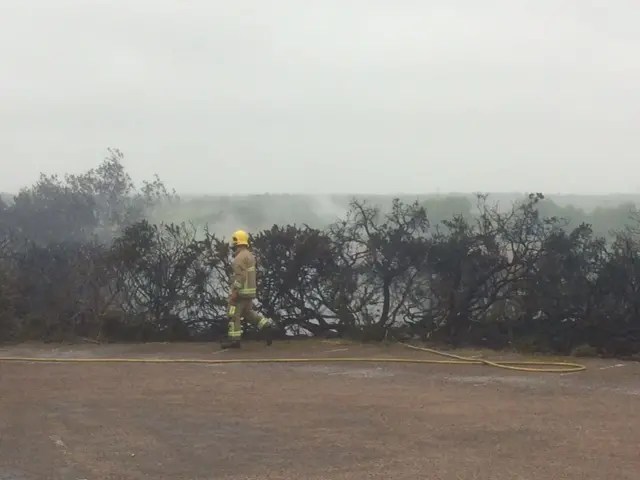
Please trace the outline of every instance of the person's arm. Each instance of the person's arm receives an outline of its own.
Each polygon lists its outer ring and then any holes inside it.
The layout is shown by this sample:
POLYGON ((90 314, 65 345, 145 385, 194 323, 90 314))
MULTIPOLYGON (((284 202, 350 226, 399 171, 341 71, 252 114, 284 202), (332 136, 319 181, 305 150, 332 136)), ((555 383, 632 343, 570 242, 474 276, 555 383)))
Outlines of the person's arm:
POLYGON ((232 275, 230 293, 230 298, 229 302, 233 304, 238 296, 238 291, 243 287, 247 269, 244 264, 239 258, 235 258, 232 264, 233 271, 232 275))

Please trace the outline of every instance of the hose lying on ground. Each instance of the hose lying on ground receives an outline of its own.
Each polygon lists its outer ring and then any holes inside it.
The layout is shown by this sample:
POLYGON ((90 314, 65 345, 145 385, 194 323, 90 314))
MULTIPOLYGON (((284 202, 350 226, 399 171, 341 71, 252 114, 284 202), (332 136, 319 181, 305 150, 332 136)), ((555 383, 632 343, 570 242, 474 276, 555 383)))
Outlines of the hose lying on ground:
POLYGON ((428 364, 471 365, 485 365, 498 368, 522 372, 541 373, 572 373, 587 370, 584 365, 574 363, 547 361, 494 361, 483 359, 465 357, 428 348, 401 343, 404 347, 446 357, 446 360, 423 359, 417 358, 351 357, 273 358, 196 359, 154 358, 79 358, 23 357, 0 357, 0 362, 30 362, 53 363, 137 363, 160 364, 254 364, 277 363, 381 363, 428 364))

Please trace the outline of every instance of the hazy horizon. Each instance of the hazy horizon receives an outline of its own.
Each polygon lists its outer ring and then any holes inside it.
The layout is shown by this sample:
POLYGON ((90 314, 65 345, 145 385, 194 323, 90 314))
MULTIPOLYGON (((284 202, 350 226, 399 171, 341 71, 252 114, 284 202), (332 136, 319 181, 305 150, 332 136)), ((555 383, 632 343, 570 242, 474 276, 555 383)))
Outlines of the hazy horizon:
MULTIPOLYGON (((531 193, 541 193, 546 197, 560 196, 561 197, 588 197, 592 198, 607 197, 640 198, 640 190, 638 193, 630 192, 613 192, 593 193, 571 192, 503 191, 481 191, 421 192, 391 192, 385 193, 369 192, 325 192, 321 193, 283 192, 215 193, 184 192, 174 191, 178 197, 189 198, 206 198, 229 197, 237 197, 248 196, 252 197, 269 195, 274 196, 301 196, 318 197, 337 196, 341 197, 356 196, 379 196, 391 198, 397 196, 403 197, 410 196, 446 197, 483 195, 514 196, 527 195, 531 193)), ((7 191, 0 191, 0 195, 8 195, 13 196, 19 193, 19 189, 13 192, 7 191)), ((24 186, 29 187, 33 185, 37 179, 30 183, 24 186)), ((167 184, 167 188, 171 188, 171 184, 167 184)))
POLYGON ((640 33, 640 3, 631 0, 580 2, 573 0, 402 1, 334 0, 313 3, 288 0, 235 3, 218 0, 101 2, 24 0, 4 9, 0 22, 0 88, 3 93, 0 122, 3 175, 0 179, 0 191, 13 192, 36 181, 39 173, 80 173, 100 163, 110 146, 123 150, 127 170, 138 183, 157 173, 167 186, 187 196, 199 191, 206 195, 281 193, 389 195, 458 192, 541 192, 552 195, 640 194, 640 136, 637 128, 640 111, 640 33))

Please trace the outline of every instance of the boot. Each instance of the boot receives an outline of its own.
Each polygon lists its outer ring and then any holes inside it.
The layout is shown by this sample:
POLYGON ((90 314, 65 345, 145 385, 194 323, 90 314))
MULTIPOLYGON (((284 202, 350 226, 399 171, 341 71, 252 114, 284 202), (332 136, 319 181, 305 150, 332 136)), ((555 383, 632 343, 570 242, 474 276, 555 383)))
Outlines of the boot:
POLYGON ((275 334, 273 327, 269 326, 264 329, 263 335, 267 346, 271 346, 273 342, 274 332, 275 334))
POLYGON ((221 349, 225 350, 228 349, 237 349, 241 348, 241 344, 239 340, 234 340, 228 339, 222 342, 221 343, 221 349))
POLYGON ((267 317, 262 317, 258 323, 258 332, 259 338, 265 340, 267 346, 271 346, 275 335, 276 325, 272 320, 267 317))

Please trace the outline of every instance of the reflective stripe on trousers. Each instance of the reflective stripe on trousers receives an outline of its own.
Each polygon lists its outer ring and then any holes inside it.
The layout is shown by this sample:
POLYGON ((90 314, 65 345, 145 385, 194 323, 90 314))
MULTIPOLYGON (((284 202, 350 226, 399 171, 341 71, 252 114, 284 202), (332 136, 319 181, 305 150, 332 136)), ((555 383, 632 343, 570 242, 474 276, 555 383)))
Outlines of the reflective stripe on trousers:
POLYGON ((228 322, 228 337, 235 340, 235 339, 239 339, 242 335, 242 328, 236 329, 233 321, 228 322))

